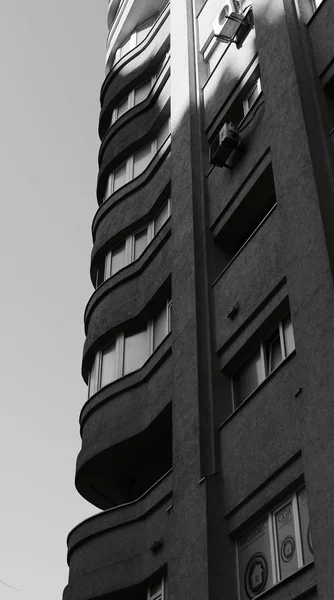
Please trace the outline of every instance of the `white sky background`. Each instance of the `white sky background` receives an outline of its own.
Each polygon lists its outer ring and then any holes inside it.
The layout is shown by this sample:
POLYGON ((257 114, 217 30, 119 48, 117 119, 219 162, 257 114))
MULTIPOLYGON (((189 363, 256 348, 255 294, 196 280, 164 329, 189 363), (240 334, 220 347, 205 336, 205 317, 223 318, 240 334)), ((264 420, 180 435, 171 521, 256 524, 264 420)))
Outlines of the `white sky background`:
POLYGON ((60 600, 67 581, 66 536, 71 528, 97 510, 80 497, 74 487, 75 460, 80 447, 78 416, 87 394, 80 372, 83 340, 83 310, 93 288, 88 277, 91 242, 90 225, 96 206, 95 188, 97 172, 99 92, 104 76, 107 0, 1 0, 0 5, 0 52, 1 70, 0 118, 1 278, 2 287, 0 316, 1 346, 0 453, 1 466, 0 509, 0 579, 23 590, 19 593, 0 584, 0 600, 60 600))

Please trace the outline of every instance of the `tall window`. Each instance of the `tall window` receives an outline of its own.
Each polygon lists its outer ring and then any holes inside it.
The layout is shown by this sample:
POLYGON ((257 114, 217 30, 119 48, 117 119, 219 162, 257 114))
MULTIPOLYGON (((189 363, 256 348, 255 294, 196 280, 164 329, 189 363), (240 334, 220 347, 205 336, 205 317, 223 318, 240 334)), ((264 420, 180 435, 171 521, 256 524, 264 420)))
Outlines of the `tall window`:
POLYGON ((129 264, 138 259, 146 248, 151 242, 168 219, 171 213, 171 203, 169 198, 158 213, 155 219, 129 236, 124 240, 108 252, 98 266, 96 273, 96 287, 103 283, 107 279, 129 264))
POLYGON ((119 61, 122 57, 141 43, 147 36, 153 25, 156 20, 156 17, 154 17, 144 23, 133 32, 122 45, 116 51, 113 64, 119 61))
POLYGON ((260 77, 258 77, 256 81, 247 93, 243 101, 244 117, 248 113, 259 96, 262 90, 260 77))
POLYGON ((156 582, 151 584, 148 588, 147 595, 147 600, 165 600, 165 591, 166 583, 164 578, 162 578, 162 579, 156 582))
POLYGON ((88 397, 90 397, 100 389, 119 378, 135 371, 141 368, 152 353, 154 352, 171 330, 171 300, 167 299, 162 309, 148 322, 142 327, 138 329, 120 334, 110 343, 97 352, 92 363, 89 375, 88 392, 88 397))
POLYGON ((170 131, 170 120, 168 119, 163 125, 158 133, 156 138, 133 154, 129 156, 127 160, 111 173, 108 178, 104 196, 105 201, 109 196, 131 180, 139 176, 147 167, 163 143, 164 143, 168 136, 170 131))
POLYGON ((290 314, 286 318, 279 322, 272 334, 261 344, 233 375, 233 390, 234 408, 237 408, 281 363, 295 348, 293 329, 290 314))
POLYGON ((237 539, 238 567, 238 575, 240 595, 240 600, 249 600, 258 596, 280 581, 291 575, 307 564, 313 561, 313 549, 309 521, 309 513, 305 488, 302 488, 287 499, 279 506, 237 539))

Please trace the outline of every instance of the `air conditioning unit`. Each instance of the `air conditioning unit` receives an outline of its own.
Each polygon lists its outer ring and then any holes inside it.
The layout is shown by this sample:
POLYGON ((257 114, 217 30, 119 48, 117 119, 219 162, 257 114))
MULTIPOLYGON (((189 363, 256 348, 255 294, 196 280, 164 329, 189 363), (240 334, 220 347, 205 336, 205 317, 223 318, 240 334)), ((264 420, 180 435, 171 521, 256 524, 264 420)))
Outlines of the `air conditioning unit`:
POLYGON ((215 137, 210 147, 210 152, 209 159, 210 163, 216 166, 221 167, 226 166, 224 167, 231 168, 226 163, 234 151, 243 151, 243 144, 240 136, 238 132, 238 127, 230 123, 225 123, 219 131, 218 135, 215 137))
POLYGON ((252 27, 253 27, 252 13, 251 6, 248 6, 246 11, 242 13, 241 4, 238 0, 228 0, 219 13, 213 23, 213 33, 216 38, 225 43, 235 42, 238 48, 239 48, 252 27))

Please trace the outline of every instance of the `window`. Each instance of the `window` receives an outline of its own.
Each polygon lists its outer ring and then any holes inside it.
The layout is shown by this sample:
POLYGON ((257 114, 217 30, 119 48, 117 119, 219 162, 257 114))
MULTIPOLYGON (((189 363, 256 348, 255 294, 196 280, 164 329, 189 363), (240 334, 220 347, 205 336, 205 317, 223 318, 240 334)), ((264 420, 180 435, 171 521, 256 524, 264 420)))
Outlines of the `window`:
POLYGON ((163 207, 158 214, 155 220, 154 221, 154 235, 156 235, 170 216, 170 201, 168 201, 163 207))
POLYGON ((132 50, 142 42, 146 38, 154 23, 156 19, 156 16, 143 24, 132 33, 122 45, 116 51, 113 64, 117 62, 126 54, 132 50))
POLYGON ((110 126, 114 123, 124 114, 129 110, 146 99, 155 82, 156 78, 155 75, 137 87, 132 90, 120 103, 113 111, 110 126))
POLYGON ((116 170, 113 175, 113 178, 109 178, 108 182, 108 186, 107 193, 109 197, 111 190, 114 192, 127 183, 127 166, 125 162, 121 167, 116 170))
POLYGON ((132 90, 122 100, 118 106, 113 110, 110 125, 114 123, 124 114, 129 110, 140 103, 144 101, 148 96, 155 83, 159 77, 169 57, 169 53, 168 51, 159 66, 156 73, 151 77, 132 90))
POLYGON ((123 164, 110 174, 108 178, 104 196, 104 202, 113 193, 130 181, 140 175, 147 167, 161 146, 168 137, 170 130, 170 120, 168 119, 163 125, 159 131, 156 138, 148 144, 139 150, 134 154, 129 156, 127 160, 123 164))
POLYGON ((159 212, 157 216, 153 221, 149 222, 147 226, 132 234, 106 254, 96 270, 96 278, 95 283, 97 288, 107 279, 132 262, 138 259, 146 248, 151 242, 168 219, 171 213, 171 203, 169 198, 159 212))
POLYGON ((233 388, 234 410, 268 377, 295 348, 293 329, 290 314, 280 321, 272 333, 243 364, 233 375, 233 388))
POLYGON ((226 47, 222 44, 214 37, 210 42, 203 54, 204 61, 206 62, 208 71, 208 75, 212 75, 211 74, 215 68, 223 54, 225 53, 226 47))
POLYGON ((246 115, 252 107, 261 92, 261 82, 260 78, 258 78, 255 83, 250 89, 247 93, 247 94, 244 100, 243 99, 244 116, 247 116, 246 115))
POLYGON ((322 4, 323 0, 311 0, 312 2, 312 6, 314 11, 317 10, 318 7, 322 4))
POLYGON ((163 577, 161 580, 151 584, 148 588, 147 595, 147 600, 164 600, 165 598, 165 581, 163 577))
POLYGON ((161 310, 148 322, 144 326, 137 330, 119 334, 113 341, 97 352, 93 360, 89 375, 88 390, 88 397, 90 397, 103 387, 120 378, 141 368, 152 353, 154 352, 171 330, 171 300, 168 299, 161 310))
POLYGON ((135 178, 141 174, 147 167, 151 160, 153 156, 154 148, 152 148, 152 142, 144 147, 134 154, 133 159, 133 168, 132 177, 135 178))
POLYGON ((240 595, 240 600, 248 600, 256 597, 307 564, 313 561, 313 552, 309 521, 309 515, 305 488, 302 488, 266 516, 237 540, 238 570, 238 575, 240 595))
POLYGON ((134 333, 126 335, 124 341, 124 352, 123 375, 130 373, 142 367, 142 366, 146 361, 148 357, 148 328, 146 327, 134 333))

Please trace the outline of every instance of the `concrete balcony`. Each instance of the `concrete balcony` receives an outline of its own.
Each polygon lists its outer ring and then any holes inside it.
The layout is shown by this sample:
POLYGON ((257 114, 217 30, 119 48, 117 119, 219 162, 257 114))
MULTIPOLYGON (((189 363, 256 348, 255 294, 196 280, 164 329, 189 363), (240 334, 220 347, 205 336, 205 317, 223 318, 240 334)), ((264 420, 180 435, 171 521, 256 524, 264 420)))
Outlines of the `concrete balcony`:
POLYGON ((301 442, 299 438, 298 421, 298 412, 299 404, 294 397, 294 393, 298 386, 298 376, 296 368, 296 356, 292 353, 286 360, 282 362, 225 422, 220 428, 219 434, 220 444, 222 476, 224 481, 225 503, 226 512, 233 510, 300 450, 301 442))
POLYGON ((96 515, 88 519, 73 529, 68 538, 68 563, 70 567, 69 583, 64 592, 64 600, 87 600, 100 597, 110 597, 118 591, 138 586, 165 565, 167 561, 168 509, 172 499, 172 474, 170 470, 142 496, 134 501, 96 515), (158 541, 161 545, 158 550, 152 549, 153 544, 158 541))
POLYGON ((216 351, 219 351, 260 306, 280 283, 284 277, 284 271, 280 232, 277 209, 273 209, 267 217, 228 265, 214 284, 213 288, 215 315, 216 351), (234 320, 227 318, 227 314, 235 304, 239 303, 239 312, 234 320))

